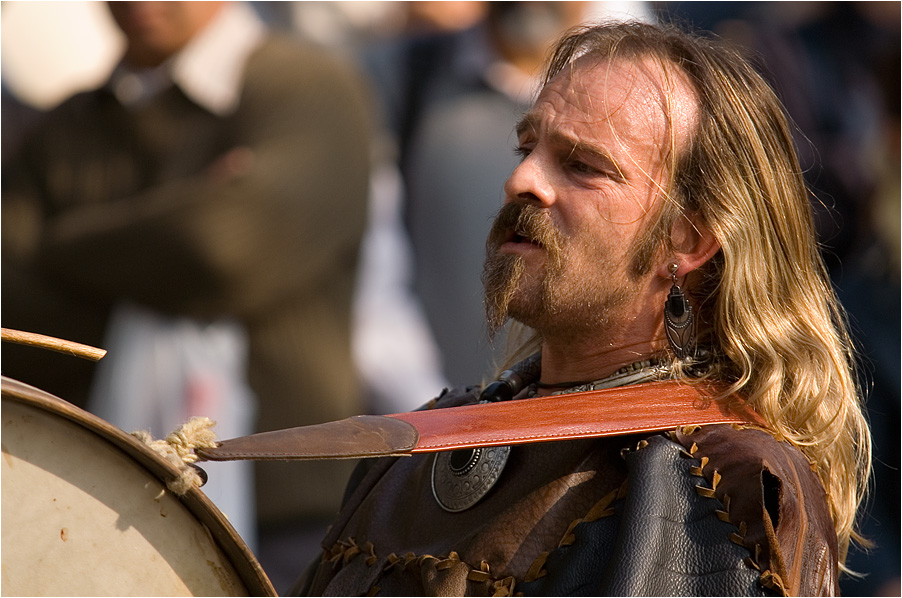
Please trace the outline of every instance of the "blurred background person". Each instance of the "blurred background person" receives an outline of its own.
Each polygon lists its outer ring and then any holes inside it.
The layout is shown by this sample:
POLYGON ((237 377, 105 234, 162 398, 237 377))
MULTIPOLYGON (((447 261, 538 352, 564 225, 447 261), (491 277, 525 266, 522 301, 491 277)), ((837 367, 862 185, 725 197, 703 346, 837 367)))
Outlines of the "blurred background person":
MULTIPOLYGON (((108 6, 127 43, 121 59, 101 88, 76 95, 45 115, 21 141, 15 157, 4 158, 2 184, 3 325, 103 346, 111 351, 89 392, 90 376, 39 352, 3 347, 3 372, 85 406, 92 391, 91 407, 125 429, 150 426, 158 437, 194 413, 220 420, 217 433, 226 438, 257 418, 252 432, 340 419, 364 410, 351 355, 351 307, 359 248, 366 220, 371 132, 367 95, 357 75, 326 52, 269 33, 253 10, 244 2, 113 2, 108 6)), ((259 541, 248 526, 241 529, 278 585, 278 562, 287 541, 294 553, 302 552, 305 537, 315 547, 338 504, 349 468, 347 463, 256 463, 256 506, 259 541)), ((224 513, 235 519, 238 511, 223 504, 224 513)))

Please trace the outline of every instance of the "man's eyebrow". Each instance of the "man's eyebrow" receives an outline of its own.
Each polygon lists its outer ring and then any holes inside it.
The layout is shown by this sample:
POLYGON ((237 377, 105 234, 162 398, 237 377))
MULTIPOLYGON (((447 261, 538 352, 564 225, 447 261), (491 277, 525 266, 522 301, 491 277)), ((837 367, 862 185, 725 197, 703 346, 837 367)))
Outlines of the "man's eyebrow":
MULTIPOLYGON (((559 131, 551 129, 544 132, 551 142, 557 145, 570 148, 571 154, 576 153, 586 154, 603 163, 603 165, 622 178, 626 178, 614 157, 606 150, 595 145, 588 143, 559 131)), ((515 130, 518 136, 522 136, 526 132, 540 128, 540 117, 532 113, 528 113, 521 118, 516 125, 515 130)))
POLYGON ((553 142, 565 146, 571 147, 571 153, 577 153, 588 155, 601 162, 608 168, 621 177, 625 176, 612 155, 605 149, 558 132, 549 132, 549 136, 553 142))
POLYGON ((538 116, 532 113, 527 113, 518 121, 515 127, 515 131, 518 136, 522 135, 528 130, 538 128, 539 118, 538 116))

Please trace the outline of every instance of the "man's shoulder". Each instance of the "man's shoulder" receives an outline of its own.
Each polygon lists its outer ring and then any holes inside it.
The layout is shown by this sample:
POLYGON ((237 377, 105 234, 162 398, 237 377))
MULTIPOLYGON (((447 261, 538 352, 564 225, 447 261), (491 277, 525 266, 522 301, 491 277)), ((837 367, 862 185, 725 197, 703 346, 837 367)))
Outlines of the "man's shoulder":
POLYGON ((768 432, 757 428, 719 424, 700 427, 694 426, 651 435, 633 434, 597 443, 599 449, 612 442, 621 447, 620 454, 626 464, 626 481, 599 517, 595 508, 572 529, 574 540, 552 551, 540 572, 520 586, 526 595, 570 595, 586 584, 602 588, 611 595, 701 595, 712 590, 722 595, 751 594, 833 595, 837 573, 836 540, 824 492, 806 457, 792 444, 778 440, 768 432))
POLYGON ((97 120, 109 118, 118 111, 113 95, 104 86, 95 89, 78 92, 51 108, 35 115, 22 142, 16 149, 16 153, 11 158, 21 154, 24 159, 42 160, 49 154, 70 149, 71 144, 96 134, 97 120))
POLYGON ((103 85, 94 89, 79 91, 44 113, 42 122, 54 121, 57 125, 66 122, 68 119, 101 110, 108 110, 114 102, 114 97, 107 87, 103 85))
POLYGON ((271 67, 282 69, 291 69, 282 74, 289 75, 293 72, 317 72, 356 73, 356 66, 349 60, 339 53, 300 39, 295 36, 275 32, 267 35, 251 55, 249 59, 249 73, 255 69, 271 67))
POLYGON ((835 592, 837 541, 825 491, 813 464, 798 447, 786 440, 779 439, 770 431, 753 426, 714 425, 679 429, 669 436, 698 463, 696 472, 709 483, 702 491, 723 502, 725 515, 739 530, 735 540, 748 548, 762 572, 768 571, 776 585, 793 593, 814 594, 835 592), (820 570, 820 576, 800 576, 801 571, 820 570), (807 580, 811 585, 795 586, 807 580))
POLYGON ((349 112, 363 116, 369 113, 367 83, 358 67, 343 55, 284 34, 274 33, 266 36, 249 58, 244 73, 244 103, 252 97, 265 106, 275 103, 294 105, 298 110, 314 111, 321 115, 333 111, 346 119, 349 112))

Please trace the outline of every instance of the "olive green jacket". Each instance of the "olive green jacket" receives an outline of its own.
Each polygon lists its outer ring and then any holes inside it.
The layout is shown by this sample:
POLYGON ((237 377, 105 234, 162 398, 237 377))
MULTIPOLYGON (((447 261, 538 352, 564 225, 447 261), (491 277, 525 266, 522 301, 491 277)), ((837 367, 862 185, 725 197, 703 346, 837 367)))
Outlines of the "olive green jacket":
MULTIPOLYGON (((240 103, 235 113, 221 118, 194 103, 177 87, 171 87, 137 110, 126 110, 107 87, 77 95, 46 115, 15 157, 4 161, 2 175, 3 325, 99 345, 110 307, 125 299, 164 313, 198 319, 237 318, 246 328, 249 340, 249 381, 259 400, 258 431, 340 419, 361 411, 362 405, 350 353, 350 311, 359 244, 364 228, 369 175, 370 125, 366 94, 356 76, 330 56, 287 39, 270 37, 252 54, 246 66, 240 103), (250 159, 223 163, 219 158, 235 148, 248 148, 250 159)), ((285 520, 302 513, 333 514, 347 469, 333 464, 299 465, 260 464, 257 500, 264 519, 285 520)), ((83 405, 92 366, 67 358, 4 346, 3 372, 83 405)))

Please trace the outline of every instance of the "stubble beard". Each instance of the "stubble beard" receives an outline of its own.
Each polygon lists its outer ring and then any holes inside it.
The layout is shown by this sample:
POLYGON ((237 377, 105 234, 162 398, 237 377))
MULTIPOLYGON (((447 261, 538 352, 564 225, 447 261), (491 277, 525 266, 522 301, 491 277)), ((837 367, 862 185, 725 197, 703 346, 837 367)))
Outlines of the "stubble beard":
POLYGON ((626 303, 635 291, 625 282, 608 277, 614 272, 614 264, 609 252, 591 248, 571 245, 554 225, 545 210, 526 204, 507 204, 500 211, 490 232, 487 243, 487 255, 483 276, 487 324, 490 336, 494 337, 511 318, 536 330, 545 337, 554 335, 565 338, 578 336, 588 330, 604 329, 612 324, 616 308, 626 303), (510 229, 539 243, 545 251, 545 265, 540 273, 528 273, 522 257, 498 252, 510 229), (593 256, 589 264, 578 262, 577 257, 580 253, 593 256))

